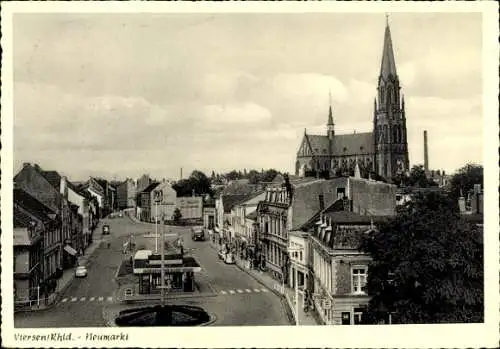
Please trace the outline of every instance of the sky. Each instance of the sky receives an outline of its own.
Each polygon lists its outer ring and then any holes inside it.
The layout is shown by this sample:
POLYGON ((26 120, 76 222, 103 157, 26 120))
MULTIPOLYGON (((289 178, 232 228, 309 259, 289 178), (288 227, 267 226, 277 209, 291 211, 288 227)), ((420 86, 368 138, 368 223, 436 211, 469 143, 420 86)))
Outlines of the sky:
MULTIPOLYGON (((196 168, 205 172, 269 168, 293 172, 298 148, 305 128, 308 133, 326 134, 329 97, 331 91, 336 134, 372 131, 373 105, 380 65, 386 19, 384 13, 317 13, 295 14, 262 13, 166 14, 133 14, 15 14, 13 21, 14 105, 14 172, 18 171, 24 162, 38 163, 44 169, 58 171, 75 181, 94 176, 123 179, 147 173, 157 178, 178 178, 181 166, 185 176, 196 168)), ((480 13, 396 13, 389 16, 397 69, 406 105, 410 165, 423 164, 423 131, 428 130, 429 167, 452 172, 469 162, 482 163, 482 22, 480 13)))

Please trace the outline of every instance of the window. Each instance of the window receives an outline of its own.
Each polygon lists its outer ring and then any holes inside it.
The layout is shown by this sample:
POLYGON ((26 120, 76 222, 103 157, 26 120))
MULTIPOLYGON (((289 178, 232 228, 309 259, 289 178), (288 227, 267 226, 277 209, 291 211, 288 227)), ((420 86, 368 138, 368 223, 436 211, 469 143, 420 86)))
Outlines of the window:
POLYGON ((352 269, 352 292, 356 294, 363 294, 365 293, 364 289, 363 289, 366 284, 367 280, 367 267, 363 266, 357 266, 352 269))

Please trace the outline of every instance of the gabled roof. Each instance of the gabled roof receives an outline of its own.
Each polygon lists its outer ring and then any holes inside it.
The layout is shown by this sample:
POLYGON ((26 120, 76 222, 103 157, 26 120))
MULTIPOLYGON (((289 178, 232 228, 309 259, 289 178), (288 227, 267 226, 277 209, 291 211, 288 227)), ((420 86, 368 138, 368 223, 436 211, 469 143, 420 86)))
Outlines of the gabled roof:
POLYGON ((143 193, 149 193, 153 191, 160 183, 156 182, 155 182, 153 183, 152 183, 145 188, 142 192, 143 193))
POLYGON ((40 171, 40 172, 46 179, 51 185, 59 191, 60 189, 61 177, 57 171, 40 171))
MULTIPOLYGON (((50 215, 57 213, 51 209, 23 190, 19 188, 14 188, 13 198, 14 202, 14 209, 17 205, 30 214, 42 221, 46 221, 51 219, 50 215)), ((17 218, 15 213, 14 216, 15 225, 16 222, 22 226, 23 222, 29 222, 32 220, 27 213, 20 213, 17 218)))
POLYGON ((226 213, 230 213, 232 208, 237 204, 245 200, 249 197, 249 195, 239 194, 235 195, 222 195, 221 197, 223 205, 224 211, 226 213))
POLYGON ((340 156, 344 155, 367 154, 373 153, 373 132, 363 132, 365 133, 342 134, 334 136, 333 147, 333 154, 330 154, 329 147, 329 140, 327 136, 321 135, 311 135, 307 134, 306 136, 312 151, 316 155, 326 155, 340 156))

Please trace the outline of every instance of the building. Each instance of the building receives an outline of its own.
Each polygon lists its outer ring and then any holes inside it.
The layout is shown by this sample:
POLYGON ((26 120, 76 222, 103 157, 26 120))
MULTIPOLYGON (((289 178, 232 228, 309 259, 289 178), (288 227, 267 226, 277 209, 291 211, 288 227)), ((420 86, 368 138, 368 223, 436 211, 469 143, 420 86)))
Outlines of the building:
POLYGON ((136 207, 136 184, 133 179, 127 178, 125 181, 116 186, 118 206, 120 210, 127 208, 136 207))
POLYGON ((97 219, 104 217, 103 213, 103 209, 104 205, 106 199, 104 190, 100 184, 94 178, 90 177, 88 181, 85 182, 78 188, 80 192, 84 191, 89 193, 93 197, 95 197, 98 206, 96 209, 97 219))
POLYGON ((118 209, 118 205, 116 188, 108 181, 104 179, 99 178, 95 178, 95 180, 100 186, 103 190, 104 198, 102 205, 103 217, 104 217, 111 213, 116 211, 118 209))
POLYGON ((404 98, 402 94, 393 51, 390 27, 386 24, 381 66, 378 80, 377 97, 374 101, 373 122, 372 132, 345 134, 340 135, 335 133, 334 117, 331 100, 329 109, 326 135, 310 135, 305 132, 297 154, 296 167, 296 175, 329 177, 341 175, 353 175, 357 161, 361 171, 361 175, 366 179, 371 171, 390 180, 398 174, 408 171, 409 167, 408 145, 404 98))
POLYGON ((137 213, 140 220, 146 222, 153 222, 153 218, 151 210, 152 208, 154 198, 152 193, 159 184, 158 182, 154 182, 147 187, 141 192, 139 194, 138 211, 137 213))
POLYGON ((216 213, 215 200, 211 198, 208 198, 203 204, 203 226, 206 230, 207 229, 213 233, 213 229, 215 228, 216 217, 216 213))
POLYGON ((47 293, 49 280, 57 278, 57 270, 61 270, 61 257, 62 243, 60 223, 57 216, 56 209, 51 209, 22 189, 15 185, 13 194, 14 248, 14 263, 15 301, 33 300, 35 295, 47 293), (40 291, 36 287, 41 287, 40 291))
POLYGON ((183 220, 202 220, 203 216, 203 198, 199 196, 193 196, 191 197, 177 197, 177 207, 180 211, 183 220))
POLYGON ((316 310, 323 323, 327 325, 342 325, 361 324, 364 310, 367 306, 370 299, 364 288, 366 284, 368 275, 368 267, 371 260, 370 256, 358 250, 363 236, 374 228, 373 223, 374 218, 360 215, 352 212, 340 212, 330 211, 323 214, 310 230, 313 264, 312 268, 314 281, 312 285, 313 302, 316 310))
MULTIPOLYGON (((184 255, 176 249, 171 248, 167 248, 164 255, 164 262, 165 282, 170 291, 175 290, 181 290, 191 292, 195 290, 195 273, 200 272, 202 268, 193 257, 184 255)), ((140 250, 135 253, 133 260, 133 272, 136 276, 138 280, 138 293, 141 294, 161 293, 161 255, 150 250, 140 250)))
POLYGON ((151 215, 153 222, 157 216, 158 222, 164 222, 172 220, 177 203, 177 194, 170 183, 170 182, 164 180, 158 184, 150 194, 151 196, 151 204, 153 205, 151 215), (155 199, 155 194, 161 192, 160 196, 160 200, 158 203, 155 199))
POLYGON ((63 255, 63 248, 62 244, 66 245, 66 243, 71 241, 71 215, 69 203, 61 194, 59 190, 54 187, 48 180, 43 170, 36 164, 25 163, 19 173, 15 175, 14 179, 15 185, 33 197, 54 212, 55 216, 54 218, 59 222, 60 228, 59 232, 61 241, 60 245, 55 244, 54 249, 58 247, 59 251, 50 250, 50 263, 49 270, 54 270, 62 266, 67 268, 71 266, 72 257, 68 251, 74 252, 67 247, 63 255), (55 261, 53 258, 58 258, 61 260, 55 261))
POLYGON ((232 224, 231 209, 239 202, 245 200, 248 196, 248 194, 224 194, 216 199, 216 218, 215 237, 219 243, 232 244, 232 233, 231 235, 232 224))
POLYGON ((149 186, 153 181, 148 174, 143 174, 137 181, 137 183, 136 192, 139 193, 141 192, 149 186))
MULTIPOLYGON (((253 224, 256 220, 252 221, 252 216, 246 218, 251 214, 256 212, 259 202, 265 199, 266 193, 264 190, 259 192, 255 192, 251 194, 245 199, 235 204, 231 210, 231 224, 230 229, 231 238, 235 243, 237 257, 244 260, 249 260, 248 255, 248 249, 250 246, 254 246, 256 239, 254 233, 255 228, 253 224)), ((254 254, 251 251, 250 254, 254 254)))

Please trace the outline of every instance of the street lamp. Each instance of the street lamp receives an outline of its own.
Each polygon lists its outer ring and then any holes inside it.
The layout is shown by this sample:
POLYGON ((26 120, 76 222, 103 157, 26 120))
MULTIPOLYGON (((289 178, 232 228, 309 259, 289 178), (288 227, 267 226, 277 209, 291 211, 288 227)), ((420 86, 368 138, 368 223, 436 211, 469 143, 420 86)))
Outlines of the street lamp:
POLYGON ((163 192, 161 190, 157 190, 154 192, 155 202, 155 253, 159 252, 158 251, 158 203, 162 201, 163 192))
MULTIPOLYGON (((299 297, 298 288, 298 269, 296 266, 295 269, 294 275, 295 281, 295 310, 296 326, 299 326, 299 302, 298 295, 299 297)), ((297 253, 304 250, 304 248, 302 247, 290 247, 289 246, 288 251, 291 257, 292 253, 297 253)))

